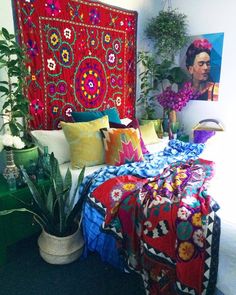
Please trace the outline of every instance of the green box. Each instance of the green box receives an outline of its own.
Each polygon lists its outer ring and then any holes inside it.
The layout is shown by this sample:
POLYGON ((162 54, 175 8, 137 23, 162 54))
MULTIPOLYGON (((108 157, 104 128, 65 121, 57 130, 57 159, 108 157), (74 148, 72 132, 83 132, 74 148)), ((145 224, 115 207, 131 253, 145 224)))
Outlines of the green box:
POLYGON ((176 138, 184 142, 189 142, 189 135, 185 134, 183 134, 178 137, 176 138))
MULTIPOLYGON (((4 216, 0 216, 0 265, 4 264, 7 259, 7 248, 10 246, 23 239, 31 236, 36 233, 40 233, 40 227, 36 222, 36 225, 33 221, 33 215, 29 213, 14 212, 14 213, 4 216)), ((0 210, 5 210, 13 208, 18 208, 23 207, 20 201, 15 198, 17 198, 25 202, 29 202, 32 200, 32 196, 28 188, 29 187, 20 188, 13 192, 10 192, 6 181, 2 175, 0 175, 0 210)))

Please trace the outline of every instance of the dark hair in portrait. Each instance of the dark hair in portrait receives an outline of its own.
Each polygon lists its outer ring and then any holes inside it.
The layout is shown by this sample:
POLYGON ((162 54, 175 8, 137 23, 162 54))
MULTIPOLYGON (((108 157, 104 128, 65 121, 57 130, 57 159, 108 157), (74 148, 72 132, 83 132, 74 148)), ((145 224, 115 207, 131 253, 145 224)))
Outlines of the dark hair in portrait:
POLYGON ((211 55, 211 51, 209 49, 205 48, 200 48, 194 47, 196 46, 192 43, 188 48, 186 54, 186 66, 188 70, 189 66, 192 66, 194 62, 196 55, 200 54, 202 52, 206 52, 209 56, 211 55))
POLYGON ((200 100, 204 100, 213 101, 218 100, 218 91, 219 85, 210 79, 211 61, 211 55, 212 45, 207 39, 203 38, 201 39, 196 39, 191 43, 186 52, 186 67, 188 71, 191 76, 191 80, 192 86, 196 90, 197 94, 195 99, 200 100))

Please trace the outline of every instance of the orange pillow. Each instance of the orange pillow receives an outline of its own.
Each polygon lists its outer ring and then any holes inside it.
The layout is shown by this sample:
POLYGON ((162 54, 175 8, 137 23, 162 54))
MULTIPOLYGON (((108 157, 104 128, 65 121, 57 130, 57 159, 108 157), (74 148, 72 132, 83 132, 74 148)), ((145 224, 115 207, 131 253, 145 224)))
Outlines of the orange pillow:
POLYGON ((140 134, 138 129, 130 128, 119 129, 115 128, 104 128, 106 129, 101 129, 105 151, 105 163, 109 165, 113 165, 117 166, 128 163, 135 162, 143 161, 144 159, 141 147, 140 140, 140 134))

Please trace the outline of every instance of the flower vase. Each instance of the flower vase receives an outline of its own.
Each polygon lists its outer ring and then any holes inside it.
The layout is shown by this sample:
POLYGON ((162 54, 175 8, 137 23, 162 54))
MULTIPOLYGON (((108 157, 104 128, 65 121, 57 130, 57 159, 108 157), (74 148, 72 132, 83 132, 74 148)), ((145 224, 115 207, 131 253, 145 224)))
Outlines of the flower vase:
POLYGON ((173 126, 176 124, 177 120, 176 111, 174 110, 170 110, 168 113, 168 117, 169 121, 168 122, 169 124, 168 129, 169 139, 174 139, 173 126))
POLYGON ((13 177, 16 178, 19 176, 19 170, 15 164, 14 162, 13 151, 12 149, 7 149, 5 150, 6 156, 6 166, 3 172, 3 176, 8 180, 8 179, 13 177))
POLYGON ((177 119, 177 115, 175 110, 170 110, 169 113, 169 122, 172 123, 176 123, 177 119))
POLYGON ((169 113, 169 138, 172 139, 176 139, 177 137, 177 133, 179 129, 179 121, 178 123, 177 118, 176 111, 172 110, 169 113))
POLYGON ((164 110, 163 113, 163 118, 162 123, 163 131, 164 133, 168 133, 169 129, 169 120, 168 111, 164 110))

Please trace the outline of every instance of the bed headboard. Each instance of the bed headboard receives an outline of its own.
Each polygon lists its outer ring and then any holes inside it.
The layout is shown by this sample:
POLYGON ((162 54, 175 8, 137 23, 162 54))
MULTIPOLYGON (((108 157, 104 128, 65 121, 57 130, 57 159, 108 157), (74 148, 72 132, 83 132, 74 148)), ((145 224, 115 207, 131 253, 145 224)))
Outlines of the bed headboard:
POLYGON ((28 95, 30 102, 30 110, 33 118, 32 123, 32 129, 57 129, 60 121, 71 121, 71 111, 81 111, 102 110, 113 107, 117 107, 121 118, 126 117, 133 118, 135 113, 136 79, 136 37, 137 13, 112 6, 97 1, 67 0, 26 1, 12 0, 16 30, 20 32, 18 41, 26 45, 30 60, 28 67, 30 74, 28 82, 28 95))

